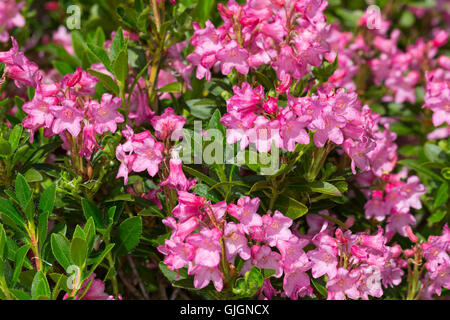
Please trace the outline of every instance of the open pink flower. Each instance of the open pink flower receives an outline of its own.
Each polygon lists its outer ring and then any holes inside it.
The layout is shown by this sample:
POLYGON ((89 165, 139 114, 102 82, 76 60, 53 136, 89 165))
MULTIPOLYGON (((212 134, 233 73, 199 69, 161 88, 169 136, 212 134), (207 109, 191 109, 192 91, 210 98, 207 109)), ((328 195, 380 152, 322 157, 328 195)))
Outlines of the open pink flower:
POLYGON ((159 169, 159 165, 162 160, 162 154, 164 147, 162 143, 156 141, 153 137, 149 136, 141 142, 133 142, 133 150, 137 156, 133 163, 132 169, 136 172, 141 172, 146 170, 151 177, 155 176, 159 169))
POLYGON ((182 137, 178 135, 182 132, 180 132, 184 125, 186 121, 185 117, 179 116, 174 114, 174 110, 171 108, 166 108, 161 116, 154 116, 151 121, 151 123, 155 130, 155 136, 159 139, 164 140, 171 137, 172 133, 176 132, 178 136, 172 136, 176 141, 182 137))
POLYGON ((91 100, 88 106, 94 120, 94 125, 95 131, 99 134, 101 134, 108 131, 114 133, 117 129, 117 123, 123 122, 124 119, 121 113, 116 110, 121 106, 121 98, 117 97, 114 97, 110 94, 103 94, 100 105, 96 100, 91 100))
POLYGON ((54 133, 58 134, 66 130, 74 137, 78 136, 81 130, 81 126, 80 122, 82 121, 84 117, 83 112, 76 108, 76 103, 71 100, 66 99, 62 101, 62 105, 51 106, 50 110, 55 118, 53 124, 52 129, 54 133))

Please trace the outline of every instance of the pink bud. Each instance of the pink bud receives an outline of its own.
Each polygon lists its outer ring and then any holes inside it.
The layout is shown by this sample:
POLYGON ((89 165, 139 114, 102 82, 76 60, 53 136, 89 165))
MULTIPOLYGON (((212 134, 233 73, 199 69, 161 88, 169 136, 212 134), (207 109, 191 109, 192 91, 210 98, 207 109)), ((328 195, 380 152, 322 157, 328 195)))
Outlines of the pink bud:
POLYGON ((265 112, 270 113, 274 113, 277 111, 278 107, 277 102, 278 102, 276 98, 272 97, 269 97, 268 101, 264 104, 263 109, 264 107, 265 112))
POLYGON ((411 226, 409 226, 409 225, 405 227, 405 231, 408 237, 412 242, 416 243, 418 241, 418 237, 413 233, 411 226))

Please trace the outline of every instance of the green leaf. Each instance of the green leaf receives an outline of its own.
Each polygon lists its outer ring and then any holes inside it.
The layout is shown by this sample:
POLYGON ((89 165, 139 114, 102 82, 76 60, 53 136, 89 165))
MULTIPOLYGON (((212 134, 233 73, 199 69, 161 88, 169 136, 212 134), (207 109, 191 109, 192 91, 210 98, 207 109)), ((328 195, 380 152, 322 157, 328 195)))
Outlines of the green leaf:
POLYGON ((22 268, 25 261, 26 256, 31 247, 30 245, 25 245, 21 247, 16 251, 15 260, 15 264, 13 276, 11 282, 11 287, 14 287, 18 280, 21 272, 22 272, 22 268))
POLYGON ((121 242, 118 244, 117 251, 118 254, 128 253, 132 250, 138 245, 140 237, 142 233, 142 221, 141 217, 130 217, 122 222, 118 227, 117 234, 121 242))
POLYGON ((202 24, 209 18, 214 7, 217 1, 213 0, 198 0, 194 12, 194 17, 196 17, 197 18, 193 21, 197 21, 202 24))
POLYGON ((94 55, 105 67, 109 72, 112 72, 111 66, 111 62, 105 49, 102 48, 91 42, 89 42, 88 41, 87 46, 89 49, 94 55))
POLYGON ((423 150, 426 157, 432 162, 444 162, 445 160, 445 156, 444 151, 438 146, 430 143, 426 143, 424 147, 424 150, 423 150), (444 157, 442 158, 441 159, 441 154, 444 157))
POLYGON ((113 62, 112 66, 113 72, 119 84, 125 85, 125 81, 128 74, 129 69, 128 60, 128 51, 125 47, 123 50, 121 50, 116 58, 113 62))
POLYGON ((158 92, 162 92, 177 93, 182 91, 182 84, 178 82, 173 82, 171 83, 170 83, 157 90, 158 92))
POLYGON ((13 152, 17 149, 18 146, 22 135, 23 129, 22 125, 21 124, 17 124, 13 129, 10 134, 8 141, 10 145, 13 152))
POLYGON ((432 214, 428 219, 428 222, 433 223, 437 223, 439 222, 446 217, 447 213, 447 211, 445 210, 438 210, 432 214))
POLYGON ((91 275, 104 259, 108 253, 112 250, 115 245, 116 244, 108 244, 101 254, 94 259, 93 266, 91 267, 89 272, 86 277, 87 279, 91 275))
POLYGON ((51 292, 49 284, 45 275, 42 271, 38 271, 34 277, 32 283, 31 290, 32 298, 35 300, 42 296, 45 297, 50 297, 51 292))
POLYGON ((14 296, 17 300, 30 300, 32 299, 30 295, 22 290, 14 289, 10 289, 10 291, 14 296))
POLYGON ((274 269, 268 268, 264 268, 261 270, 263 275, 264 279, 270 278, 273 275, 277 273, 278 272, 274 269))
POLYGON ((12 149, 10 143, 2 138, 1 136, 0 138, 0 156, 2 156, 7 157, 11 155, 12 151, 12 149))
POLYGON ((15 183, 15 189, 16 195, 20 205, 24 210, 32 196, 32 192, 24 176, 19 173, 17 176, 15 183))
POLYGON ((186 269, 179 269, 179 272, 168 269, 166 265, 165 265, 163 261, 162 260, 159 264, 159 268, 165 277, 172 283, 174 283, 176 281, 182 280, 187 278, 188 276, 186 269))
POLYGON ((39 207, 38 207, 41 212, 47 212, 51 213, 53 211, 55 199, 56 197, 56 184, 52 184, 52 185, 44 190, 41 195, 39 203, 39 207))
POLYGON ((449 191, 448 184, 447 182, 443 182, 437 191, 434 203, 434 208, 440 207, 442 205, 446 202, 449 196, 449 191))
POLYGON ((48 220, 50 212, 46 211, 45 212, 41 212, 38 217, 38 235, 39 245, 39 249, 41 249, 45 241, 47 236, 48 226, 48 220))
POLYGON ((115 81, 108 75, 105 74, 92 69, 88 69, 87 71, 94 76, 98 78, 99 82, 108 90, 111 91, 114 95, 118 96, 119 94, 119 88, 115 81))
POLYGON ((10 218, 15 224, 22 227, 26 227, 26 224, 24 219, 13 204, 9 200, 2 198, 0 198, 0 213, 4 214, 10 218))
POLYGON ((113 62, 114 61, 118 55, 125 47, 125 40, 123 34, 122 28, 120 26, 115 35, 110 48, 110 54, 109 52, 110 58, 113 62))
POLYGON ((316 290, 325 298, 327 298, 327 290, 325 286, 321 284, 320 284, 318 279, 310 278, 311 282, 316 290))
POLYGON ((404 165, 413 169, 420 173, 422 173, 434 179, 434 180, 445 181, 442 177, 435 173, 431 170, 421 165, 417 160, 409 159, 405 159, 398 161, 398 164, 403 165, 404 165))
POLYGON ((159 209, 156 205, 152 205, 152 206, 146 208, 138 213, 138 215, 143 216, 153 216, 161 218, 165 218, 164 214, 159 209))
POLYGON ((7 245, 6 247, 7 242, 6 233, 2 224, 0 224, 0 279, 4 277, 4 260, 6 260, 6 256, 7 245))
POLYGON ((249 291, 249 295, 252 296, 257 293, 260 288, 261 288, 263 284, 264 278, 259 268, 255 266, 254 266, 249 270, 251 271, 246 272, 244 277, 247 283, 249 291))
POLYGON ((94 219, 95 225, 96 227, 101 229, 104 228, 104 227, 100 211, 94 204, 87 200, 83 198, 82 200, 82 204, 83 212, 87 220, 91 217, 94 219))
POLYGON ((217 181, 200 172, 195 169, 192 168, 185 165, 183 165, 183 171, 195 177, 199 180, 204 182, 210 186, 215 186, 213 185, 217 184, 217 181))
POLYGON ((338 58, 336 58, 333 63, 329 63, 328 61, 324 61, 320 67, 318 68, 313 68, 312 71, 315 77, 322 83, 328 81, 328 80, 332 74, 333 75, 337 68, 338 64, 338 58))
POLYGON ((25 178, 28 183, 39 182, 43 180, 43 178, 42 174, 38 171, 32 168, 30 168, 24 175, 25 178))
POLYGON ((278 197, 278 199, 275 204, 275 207, 286 216, 294 220, 299 218, 304 215, 308 212, 308 208, 302 203, 293 198, 290 197, 285 195, 282 195, 278 197))
POLYGON ((88 253, 88 245, 85 239, 80 238, 75 236, 72 240, 70 247, 70 256, 73 263, 81 268, 83 268, 85 265, 88 253))
POLYGON ((214 109, 218 106, 215 100, 209 99, 192 99, 187 101, 186 102, 186 106, 187 105, 191 114, 195 117, 203 120, 207 120, 210 119, 214 109))
POLYGON ((252 74, 255 75, 257 81, 263 85, 265 89, 269 91, 275 89, 274 86, 274 82, 269 79, 266 75, 262 73, 257 71, 253 71, 252 74))
POLYGON ((61 234, 57 233, 59 234, 52 234, 51 239, 51 246, 53 254, 56 259, 62 267, 66 270, 72 264, 70 254, 70 243, 67 239, 66 237, 61 234))
POLYGON ((317 182, 307 183, 296 183, 289 185, 289 188, 293 189, 297 191, 308 191, 320 193, 335 196, 342 196, 342 195, 338 188, 332 184, 328 182, 327 182, 315 181, 317 182))
POLYGON ((67 74, 71 74, 75 72, 75 69, 68 63, 56 60, 52 62, 52 63, 56 70, 63 76, 67 74))

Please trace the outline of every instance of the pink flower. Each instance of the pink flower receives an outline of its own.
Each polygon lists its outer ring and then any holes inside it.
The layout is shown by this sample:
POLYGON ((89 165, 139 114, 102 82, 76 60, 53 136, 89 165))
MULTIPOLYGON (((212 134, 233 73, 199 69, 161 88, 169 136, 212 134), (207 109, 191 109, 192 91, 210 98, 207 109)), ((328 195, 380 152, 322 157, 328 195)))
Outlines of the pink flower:
POLYGON ((180 136, 182 129, 186 121, 185 117, 175 115, 173 108, 166 108, 161 116, 154 116, 151 121, 151 123, 155 130, 155 136, 159 139, 164 140, 168 138, 172 138, 178 140, 183 136, 180 136), (176 136, 171 135, 175 132, 176 136))
POLYGON ((221 246, 219 241, 222 236, 222 232, 216 228, 210 230, 205 228, 201 230, 200 234, 193 234, 189 236, 186 240, 186 242, 197 248, 196 249, 194 262, 198 265, 210 268, 215 268, 219 265, 221 257, 221 246))
POLYGON ((312 261, 312 269, 311 271, 314 278, 318 278, 326 274, 327 274, 330 279, 335 277, 337 273, 337 267, 338 261, 336 256, 334 252, 328 246, 324 246, 317 249, 308 251, 307 254, 308 258, 312 261))
POLYGON ((64 130, 68 130, 71 135, 75 137, 80 133, 81 129, 81 125, 80 123, 84 118, 83 112, 76 108, 76 103, 71 100, 66 99, 62 101, 62 105, 51 106, 50 110, 55 118, 53 124, 52 129, 54 133, 58 134, 64 131, 64 130))
POLYGON ((282 129, 283 146, 288 152, 294 152, 296 143, 305 144, 310 144, 310 138, 308 132, 304 129, 309 123, 310 117, 308 116, 297 117, 293 112, 289 112, 289 113, 285 115, 285 120, 282 129))
POLYGON ((233 216, 240 221, 246 233, 249 233, 249 228, 255 226, 262 226, 262 218, 257 212, 259 205, 259 198, 252 199, 246 195, 245 197, 241 198, 237 201, 237 205, 233 204, 229 204, 228 208, 228 212, 233 216))
POLYGON ((95 87, 98 81, 97 78, 89 74, 80 67, 78 67, 74 74, 68 74, 64 76, 63 81, 63 88, 69 87, 70 89, 71 95, 77 96, 80 95, 94 95, 96 91, 95 92, 95 87))
POLYGON ((34 128, 38 128, 42 127, 47 128, 51 128, 53 123, 54 117, 50 109, 53 106, 57 106, 59 102, 56 97, 44 97, 37 92, 31 101, 25 103, 22 108, 25 113, 27 113, 30 121, 24 124, 24 128, 30 129, 30 133, 34 133, 34 128))
POLYGON ((306 272, 311 266, 307 255, 302 249, 310 242, 305 239, 301 239, 293 235, 288 241, 284 240, 279 240, 277 243, 277 247, 281 254, 282 260, 283 270, 286 272, 291 271, 298 268, 304 269, 306 272))
POLYGON ((281 264, 281 256, 278 252, 273 251, 267 246, 254 245, 251 249, 251 260, 247 260, 241 272, 243 275, 247 271, 251 269, 251 266, 256 266, 261 269, 273 269, 277 272, 273 276, 277 278, 280 278, 283 272, 281 264))
POLYGON ((134 154, 128 155, 125 150, 123 145, 119 145, 116 149, 116 158, 121 162, 116 178, 124 177, 124 184, 126 185, 128 182, 128 176, 129 174, 132 170, 133 164, 137 156, 138 155, 134 154))
POLYGON ((72 55, 74 54, 74 50, 72 46, 72 40, 71 35, 63 25, 60 25, 57 30, 58 31, 54 32, 52 38, 54 43, 58 44, 63 46, 68 53, 72 55))
POLYGON ((205 204, 206 199, 184 191, 178 191, 178 202, 177 206, 173 209, 172 213, 174 217, 178 219, 182 222, 192 217, 201 217, 205 214, 201 210, 205 204))
POLYGON ((224 48, 218 51, 216 57, 221 63, 221 70, 224 75, 228 75, 234 67, 240 74, 247 74, 249 70, 249 66, 247 62, 248 54, 247 50, 240 48, 238 42, 233 40, 224 46, 224 48))
POLYGON ((195 247, 187 243, 183 243, 177 238, 172 239, 165 239, 165 246, 158 246, 158 250, 165 255, 164 262, 171 271, 175 270, 180 269, 190 264, 194 256, 195 252, 195 247))
POLYGON ((182 163, 181 159, 170 159, 169 163, 170 167, 169 176, 163 181, 158 185, 163 186, 167 185, 172 189, 183 191, 187 191, 191 188, 192 184, 186 177, 182 169, 182 163))
POLYGON ((250 249, 248 245, 248 240, 245 236, 243 231, 241 225, 230 222, 225 225, 224 234, 224 239, 227 257, 227 261, 233 262, 236 255, 239 254, 244 261, 250 259, 251 255, 250 249))
POLYGON ((382 192, 378 190, 375 190, 372 194, 372 199, 368 201, 367 202, 364 206, 365 212, 365 217, 368 219, 372 219, 370 218, 375 217, 375 219, 382 222, 389 213, 389 209, 384 202, 382 192))
POLYGON ((292 223, 292 219, 288 218, 278 211, 275 211, 272 217, 267 214, 262 217, 263 224, 263 228, 265 233, 265 240, 268 245, 272 247, 276 245, 278 240, 288 240, 291 238, 292 234, 289 228, 291 227, 292 223))
POLYGON ((20 12, 23 7, 25 6, 26 2, 16 2, 16 0, 4 0, 0 2, 0 26, 2 27, 0 33, 0 42, 4 42, 8 41, 8 31, 15 27, 19 27, 20 28, 24 27, 26 22, 25 19, 20 12))
POLYGON ((302 297, 306 295, 312 296, 313 291, 310 285, 310 280, 308 275, 303 270, 299 269, 295 269, 285 274, 283 281, 283 288, 286 294, 289 298, 293 300, 297 300, 298 296, 302 297))
POLYGON ((212 281, 216 290, 220 292, 223 288, 223 275, 218 268, 209 268, 201 265, 197 265, 189 269, 189 274, 194 276, 194 287, 197 289, 201 289, 205 287, 212 281))
POLYGON ((96 100, 91 100, 88 106, 90 112, 94 120, 94 125, 95 131, 99 134, 101 134, 108 131, 114 133, 117 129, 117 123, 123 122, 124 120, 123 116, 117 110, 121 105, 121 98, 117 97, 114 97, 110 94, 103 94, 100 105, 96 100))
POLYGON ((414 216, 409 213, 395 213, 390 216, 387 221, 388 222, 385 229, 386 233, 393 234, 396 232, 400 234, 401 236, 406 237, 408 236, 406 232, 406 226, 413 225, 417 224, 416 223, 414 216))
POLYGON ((149 136, 141 142, 133 142, 133 150, 137 156, 133 163, 132 167, 133 171, 137 172, 141 172, 146 170, 151 177, 155 176, 159 169, 159 165, 162 160, 162 153, 164 149, 164 145, 161 143, 156 141, 153 137, 149 136))
POLYGON ((336 277, 328 281, 326 286, 328 293, 327 300, 345 300, 346 296, 352 299, 356 299, 360 298, 360 293, 357 288, 357 284, 360 277, 360 275, 357 270, 350 272, 346 269, 342 268, 338 268, 336 277))
MULTIPOLYGON (((90 277, 84 280, 82 285, 75 299, 80 300, 114 300, 114 297, 104 292, 105 288, 104 282, 100 280, 95 278, 97 274, 92 273, 90 277), (88 290, 85 289, 89 286, 88 290), (80 298, 80 297, 81 295, 84 295, 80 298)), ((68 298, 68 293, 63 298, 64 300, 68 298)), ((120 294, 118 299, 121 299, 120 294)))
POLYGON ((343 134, 341 130, 341 127, 345 126, 346 120, 341 116, 337 116, 329 110, 323 112, 323 116, 324 126, 322 127, 312 124, 311 125, 311 129, 315 129, 317 130, 314 134, 313 139, 315 145, 319 148, 324 146, 328 139, 338 145, 342 144, 344 140, 343 134))

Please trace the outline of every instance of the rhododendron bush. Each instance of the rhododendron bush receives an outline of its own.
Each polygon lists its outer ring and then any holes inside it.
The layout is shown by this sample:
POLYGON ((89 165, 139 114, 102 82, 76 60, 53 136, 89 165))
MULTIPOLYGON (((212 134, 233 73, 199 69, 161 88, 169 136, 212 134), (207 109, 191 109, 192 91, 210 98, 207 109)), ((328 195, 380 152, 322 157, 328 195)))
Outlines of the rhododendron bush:
POLYGON ((331 299, 446 299, 450 294, 450 191, 450 2, 443 0, 364 1, 360 0, 198 0, 58 1, 0 0, 0 299, 116 300, 147 299, 331 299))

